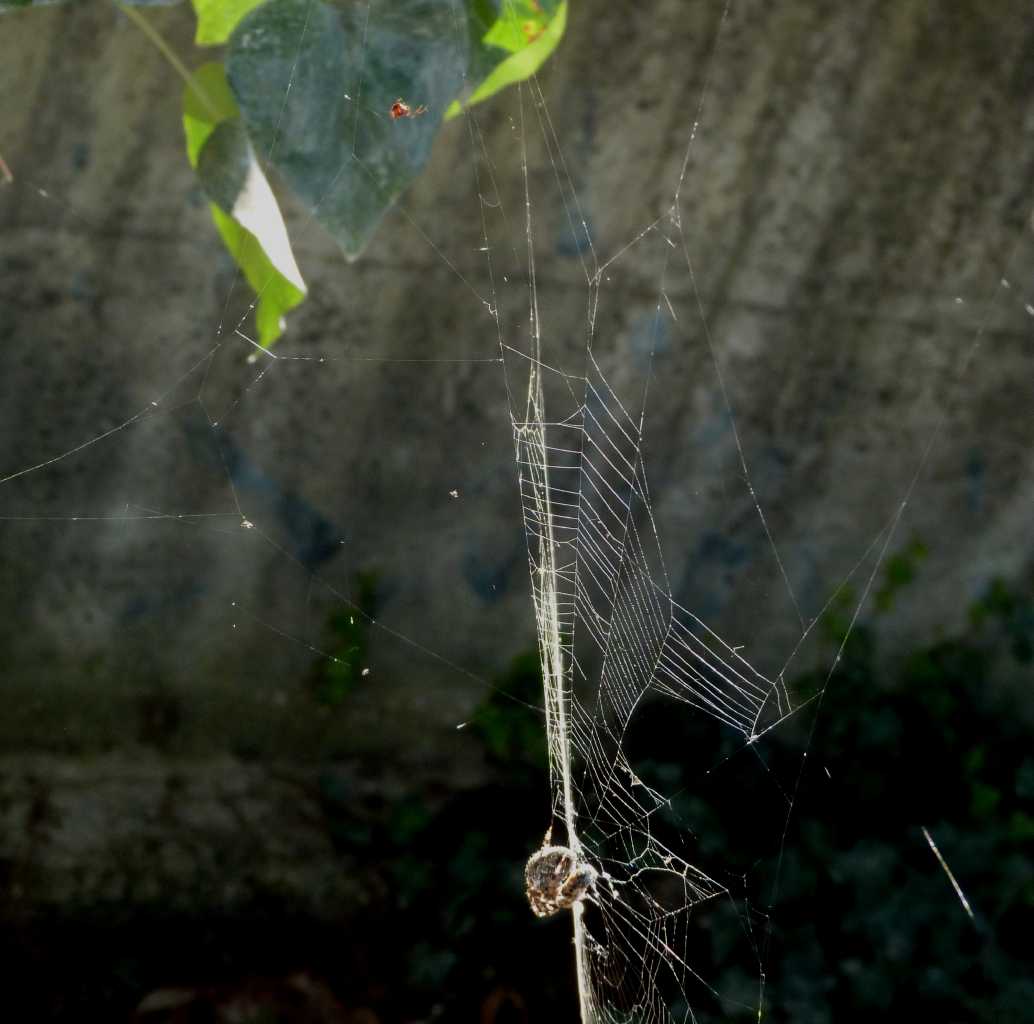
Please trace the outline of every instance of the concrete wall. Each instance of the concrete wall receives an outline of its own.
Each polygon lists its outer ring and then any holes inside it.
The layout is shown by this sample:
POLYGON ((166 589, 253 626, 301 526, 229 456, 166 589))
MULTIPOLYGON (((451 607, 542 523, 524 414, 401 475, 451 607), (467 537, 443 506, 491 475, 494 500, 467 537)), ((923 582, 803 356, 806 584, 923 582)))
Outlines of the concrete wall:
MULTIPOLYGON (((41 755, 33 776, 61 789, 70 765, 130 757, 199 765, 213 758, 351 759, 369 774, 386 762, 465 781, 477 776, 481 755, 457 728, 513 655, 534 642, 506 399, 499 365, 496 356, 473 171, 488 172, 462 121, 444 128, 431 164, 357 264, 348 265, 304 212, 285 199, 294 246, 312 291, 270 363, 220 333, 247 305, 183 156, 178 81, 143 36, 105 3, 8 14, 0 22, 0 150, 16 179, 0 190, 0 476, 44 464, 0 485, 0 638, 5 696, 0 741, 8 756, 41 755), (357 572, 376 572, 381 626, 370 633, 369 676, 336 708, 312 698, 327 617, 355 595, 357 572)), ((646 422, 646 457, 675 592, 766 671, 779 671, 803 629, 858 563, 857 594, 873 565, 863 557, 907 497, 891 552, 917 537, 929 551, 918 578, 880 619, 888 650, 963 624, 966 608, 995 575, 1022 579, 1031 557, 1034 252, 1029 220, 1034 141, 1034 17, 1027 2, 733 2, 716 46, 720 2, 597 3, 575 2, 566 40, 541 81, 566 163, 549 158, 529 94, 524 94, 539 296, 549 361, 573 369, 585 347, 586 251, 573 244, 553 165, 568 173, 604 271, 594 347, 622 390, 634 393, 656 348, 646 422), (725 381, 753 485, 795 596, 792 601, 741 470, 715 365, 725 381), (667 216, 696 119, 678 206, 705 318, 680 251, 669 249, 667 216)), ((500 312, 512 331, 526 306, 517 97, 511 93, 477 114, 511 234, 490 205, 500 312)), ((192 16, 186 7, 146 12, 180 53, 191 53, 192 16)), ((806 643, 798 665, 830 656, 806 643)))

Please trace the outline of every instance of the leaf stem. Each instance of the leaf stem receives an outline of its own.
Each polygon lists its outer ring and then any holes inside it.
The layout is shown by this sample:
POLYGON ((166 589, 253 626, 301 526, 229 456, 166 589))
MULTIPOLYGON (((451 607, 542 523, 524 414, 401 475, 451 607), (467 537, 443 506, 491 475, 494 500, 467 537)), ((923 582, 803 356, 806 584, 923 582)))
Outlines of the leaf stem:
POLYGON ((153 25, 134 7, 113 0, 114 6, 135 24, 160 52, 172 68, 183 80, 213 117, 218 119, 219 111, 212 99, 199 84, 195 77, 153 25))

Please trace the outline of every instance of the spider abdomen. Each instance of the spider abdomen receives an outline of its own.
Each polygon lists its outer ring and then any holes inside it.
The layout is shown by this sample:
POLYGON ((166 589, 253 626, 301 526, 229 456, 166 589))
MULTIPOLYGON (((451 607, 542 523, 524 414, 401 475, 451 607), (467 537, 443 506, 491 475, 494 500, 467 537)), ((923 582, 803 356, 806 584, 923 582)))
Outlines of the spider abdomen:
POLYGON ((570 848, 559 846, 544 846, 529 858, 525 871, 526 893, 533 913, 540 917, 547 917, 573 906, 594 888, 598 873, 591 865, 581 860, 570 848))

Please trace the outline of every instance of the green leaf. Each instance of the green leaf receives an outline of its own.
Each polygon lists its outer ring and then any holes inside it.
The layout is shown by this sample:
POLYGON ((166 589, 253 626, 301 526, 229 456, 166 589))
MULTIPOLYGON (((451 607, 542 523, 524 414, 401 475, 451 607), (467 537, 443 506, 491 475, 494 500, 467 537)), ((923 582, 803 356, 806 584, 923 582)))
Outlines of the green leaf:
POLYGON ((199 154, 197 166, 198 178, 207 195, 224 212, 258 239, 265 254, 278 273, 300 291, 304 291, 305 286, 291 251, 288 235, 273 193, 262 171, 240 119, 232 119, 218 124, 205 142, 199 154))
POLYGON ((504 5, 504 9, 482 39, 483 44, 503 49, 510 53, 518 52, 537 39, 549 24, 550 17, 537 0, 512 0, 504 5))
POLYGON ((454 0, 394 0, 389 4, 335 6, 315 0, 271 0, 249 13, 232 33, 227 60, 228 77, 250 137, 351 259, 359 256, 384 213, 426 164, 446 105, 459 90, 467 64, 465 40, 457 39, 454 0), (395 98, 428 110, 423 116, 393 119, 388 114, 395 98))
POLYGON ((306 289, 298 287, 278 272, 266 255, 258 239, 215 205, 211 204, 211 214, 225 244, 258 297, 255 313, 255 325, 258 343, 265 348, 270 347, 281 335, 285 328, 285 315, 305 299, 306 289))
POLYGON ((183 115, 189 163, 196 169, 200 152, 206 140, 219 123, 239 116, 239 111, 228 84, 223 66, 215 61, 201 66, 192 73, 192 81, 183 94, 183 115))
MULTIPOLYGON (((53 6, 68 0, 0 0, 0 13, 17 9, 33 7, 53 6)), ((118 2, 131 6, 170 6, 178 4, 183 0, 118 0, 118 2)))
POLYGON ((913 582, 918 572, 919 566, 928 554, 926 546, 917 539, 913 539, 907 547, 891 556, 887 561, 884 571, 884 581, 875 594, 875 605, 878 612, 885 612, 890 610, 899 591, 913 582))
POLYGON ((265 0, 192 0, 198 21, 195 42, 199 45, 218 45, 226 42, 232 32, 242 18, 265 0))
POLYGON ((535 74, 559 44, 566 26, 567 2, 562 0, 551 17, 541 10, 538 4, 526 4, 533 12, 527 17, 521 17, 522 5, 516 3, 504 11, 482 39, 483 45, 509 52, 480 83, 466 100, 452 102, 444 118, 450 120, 472 105, 483 101, 508 86, 524 80, 535 74), (536 36, 537 26, 543 26, 536 36))
POLYGON ((196 70, 183 96, 184 121, 188 158, 210 200, 211 215, 224 242, 258 298, 255 314, 257 341, 266 348, 282 334, 285 314, 303 300, 306 288, 294 259, 287 234, 277 203, 245 132, 221 64, 209 63, 196 70))

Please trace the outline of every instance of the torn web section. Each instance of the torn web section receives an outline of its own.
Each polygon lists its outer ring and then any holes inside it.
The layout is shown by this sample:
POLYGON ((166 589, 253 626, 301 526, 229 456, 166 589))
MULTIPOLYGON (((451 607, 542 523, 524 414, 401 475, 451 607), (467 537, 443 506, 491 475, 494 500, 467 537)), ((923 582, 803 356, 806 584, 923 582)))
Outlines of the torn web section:
MULTIPOLYGON (((722 900, 724 916, 735 923, 739 914, 725 885, 696 863, 684 837, 659 820, 670 808, 667 796, 641 778, 629 757, 627 741, 640 709, 678 703, 677 710, 705 720, 743 746, 751 740, 773 686, 699 619, 672 599, 650 498, 643 456, 642 416, 629 410, 643 399, 642 381, 624 379, 626 395, 619 396, 590 352, 585 376, 578 492, 574 682, 570 734, 580 838, 586 857, 602 872, 594 903, 585 916, 587 961, 601 1020, 677 1020, 703 1001, 716 1006, 754 1006, 736 993, 718 993, 694 964, 706 971, 708 937, 695 918, 698 913, 714 917, 710 904, 722 900)), ((755 958, 749 944, 743 950, 748 963, 755 958)))
POLYGON ((575 917, 576 943, 580 943, 591 1021, 683 1019, 687 1008, 706 1000, 716 1006, 757 1006, 734 994, 718 993, 706 980, 707 935, 695 915, 719 900, 735 931, 740 915, 726 885, 698 866, 683 836, 660 819, 670 807, 666 794, 642 779, 625 749, 629 732, 644 707, 677 701, 680 709, 735 737, 740 749, 750 741, 772 685, 696 617, 673 601, 661 552, 643 462, 642 419, 628 410, 643 399, 642 380, 622 381, 628 395, 618 396, 591 352, 581 352, 584 375, 578 376, 526 355, 518 359, 527 371, 528 388, 521 416, 513 422, 547 709, 554 827, 562 823, 567 835, 552 834, 601 873, 575 917))

